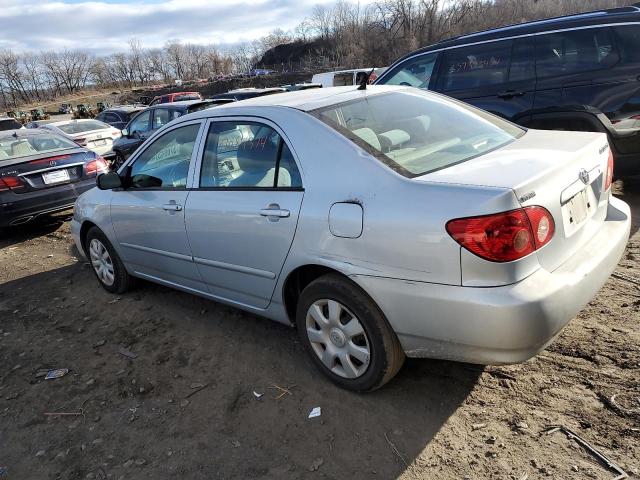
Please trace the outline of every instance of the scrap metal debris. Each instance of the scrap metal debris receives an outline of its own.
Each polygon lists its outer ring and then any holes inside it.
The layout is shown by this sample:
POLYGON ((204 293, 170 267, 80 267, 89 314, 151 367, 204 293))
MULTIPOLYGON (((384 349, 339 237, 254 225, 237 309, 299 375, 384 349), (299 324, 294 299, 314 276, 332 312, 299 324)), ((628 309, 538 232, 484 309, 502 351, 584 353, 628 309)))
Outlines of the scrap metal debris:
POLYGON ((321 407, 314 407, 309 414, 308 418, 310 419, 313 418, 321 416, 321 407))
POLYGON ((259 393, 255 391, 253 391, 253 395, 257 398, 261 398, 264 394, 263 393, 259 393))
POLYGON ((57 369, 49 370, 45 376, 45 380, 54 379, 56 379, 62 377, 68 373, 69 369, 64 368, 62 369, 57 369))
POLYGON ((130 359, 134 359, 137 358, 137 354, 134 353, 124 348, 120 348, 118 351, 119 354, 130 359))
POLYGON ((606 456, 570 429, 562 425, 550 425, 545 432, 548 435, 552 434, 558 431, 563 431, 569 440, 574 440, 605 466, 617 474, 618 475, 611 480, 620 480, 627 479, 628 475, 625 471, 606 456))

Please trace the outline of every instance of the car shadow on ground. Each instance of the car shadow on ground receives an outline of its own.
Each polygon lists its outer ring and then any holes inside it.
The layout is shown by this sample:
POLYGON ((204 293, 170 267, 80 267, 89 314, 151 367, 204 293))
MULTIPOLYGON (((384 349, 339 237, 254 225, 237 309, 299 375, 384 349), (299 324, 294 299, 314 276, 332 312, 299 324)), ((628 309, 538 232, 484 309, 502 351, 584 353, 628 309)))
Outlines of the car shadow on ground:
POLYGON ((0 228, 0 249, 56 232, 71 215, 65 215, 63 216, 45 217, 39 218, 27 224, 11 227, 0 228))
POLYGON ((116 477, 128 471, 122 465, 132 457, 144 457, 145 478, 165 478, 168 472, 186 478, 275 478, 315 476, 318 470, 328 478, 395 478, 407 471, 414 462, 425 472, 434 453, 425 450, 440 429, 470 395, 482 371, 479 367, 443 361, 408 360, 396 378, 377 392, 358 395, 336 387, 318 372, 299 342, 294 329, 201 298, 145 282, 134 291, 118 296, 108 294, 98 285, 89 266, 79 263, 24 277, 0 285, 0 327, 11 335, 0 337, 0 364, 12 366, 19 357, 22 367, 5 375, 0 403, 0 451, 15 478, 63 473, 59 478, 82 478, 98 466, 116 477), (45 367, 69 367, 71 374, 52 382, 34 378, 36 369, 45 367), (42 413, 53 409, 72 412, 82 408, 84 419, 43 417, 42 413), (44 448, 52 458, 33 465, 34 454, 44 448), (136 354, 135 360, 117 353, 122 346, 136 354), (313 407, 321 407, 321 417, 307 418, 313 407), (54 456, 69 449, 79 454, 54 456), (79 455, 82 444, 92 447, 79 455))
POLYGON ((640 227, 640 177, 636 177, 617 181, 614 186, 614 195, 630 205, 632 218, 631 237, 635 235, 640 227))

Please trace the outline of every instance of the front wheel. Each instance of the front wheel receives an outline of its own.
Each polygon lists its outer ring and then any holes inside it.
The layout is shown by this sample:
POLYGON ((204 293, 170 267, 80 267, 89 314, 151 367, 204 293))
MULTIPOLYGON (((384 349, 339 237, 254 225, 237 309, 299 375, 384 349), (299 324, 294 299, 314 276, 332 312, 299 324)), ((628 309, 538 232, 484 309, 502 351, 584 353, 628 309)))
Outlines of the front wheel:
POLYGON ((117 253, 103 232, 98 227, 92 227, 88 232, 86 237, 85 250, 96 276, 103 288, 112 293, 123 293, 131 288, 134 282, 134 278, 129 275, 117 253))
POLYGON ((396 335, 377 306, 359 287, 348 280, 336 274, 330 274, 321 277, 309 284, 303 291, 298 302, 296 318, 297 328, 302 341, 317 367, 334 382, 345 389, 361 392, 376 390, 393 378, 404 362, 404 353, 396 335))

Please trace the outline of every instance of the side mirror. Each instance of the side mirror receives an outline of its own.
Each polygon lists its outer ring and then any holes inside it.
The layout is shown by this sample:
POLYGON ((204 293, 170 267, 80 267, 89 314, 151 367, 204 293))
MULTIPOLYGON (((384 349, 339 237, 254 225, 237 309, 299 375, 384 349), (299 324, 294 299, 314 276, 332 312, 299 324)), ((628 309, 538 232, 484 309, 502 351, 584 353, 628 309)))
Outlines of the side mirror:
POLYGON ((129 135, 129 133, 127 129, 125 128, 121 130, 121 133, 123 137, 128 137, 129 135))
POLYGON ((101 174, 97 177, 96 184, 99 189, 104 190, 111 190, 116 188, 120 188, 123 186, 121 177, 119 176, 117 172, 110 172, 101 174))

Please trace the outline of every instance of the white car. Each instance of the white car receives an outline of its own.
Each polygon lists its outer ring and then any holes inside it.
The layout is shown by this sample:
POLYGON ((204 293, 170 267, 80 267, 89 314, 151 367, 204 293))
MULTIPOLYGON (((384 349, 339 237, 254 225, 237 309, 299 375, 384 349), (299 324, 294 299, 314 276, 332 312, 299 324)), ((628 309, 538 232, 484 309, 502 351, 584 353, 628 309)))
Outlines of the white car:
POLYGON ((53 131, 98 154, 106 158, 113 155, 112 147, 114 141, 122 136, 120 130, 100 121, 92 119, 78 119, 46 123, 43 125, 39 125, 37 128, 53 131))

